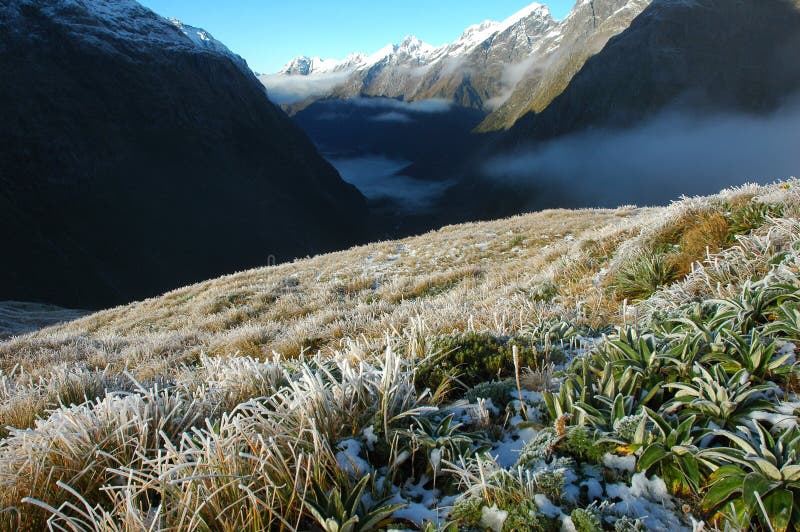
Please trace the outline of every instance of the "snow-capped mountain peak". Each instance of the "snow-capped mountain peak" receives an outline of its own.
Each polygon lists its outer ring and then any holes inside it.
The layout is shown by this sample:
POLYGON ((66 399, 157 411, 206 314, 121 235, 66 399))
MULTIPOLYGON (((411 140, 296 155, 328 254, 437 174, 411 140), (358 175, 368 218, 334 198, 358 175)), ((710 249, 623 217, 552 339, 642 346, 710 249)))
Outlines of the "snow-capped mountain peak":
POLYGON ((546 19, 551 18, 550 10, 547 6, 534 2, 510 16, 499 24, 496 30, 497 33, 501 33, 523 20, 531 17, 542 18, 546 19))
POLYGON ((389 44, 367 57, 361 54, 342 61, 323 61, 318 59, 298 58, 292 68, 284 68, 279 74, 259 76, 271 97, 289 109, 299 109, 321 98, 344 99, 363 96, 397 98, 408 101, 451 97, 458 105, 484 110, 493 114, 498 123, 508 124, 532 105, 564 89, 560 81, 575 74, 574 66, 597 52, 610 37, 623 30, 652 0, 576 0, 575 11, 565 19, 555 21, 546 5, 535 1, 501 21, 487 20, 467 27, 455 41, 436 47, 429 45, 411 34, 396 44, 389 44), (550 77, 540 75, 544 70, 554 72, 550 77))
POLYGON ((435 48, 434 47, 422 41, 414 35, 408 35, 403 39, 399 45, 397 45, 396 51, 400 52, 401 51, 408 53, 428 53, 435 48))
POLYGON ((279 71, 278 75, 300 75, 305 76, 338 72, 362 70, 371 67, 388 59, 388 63, 407 64, 414 66, 426 65, 441 59, 452 58, 465 55, 488 40, 530 18, 535 18, 551 22, 553 21, 547 6, 534 2, 502 21, 489 20, 467 27, 456 41, 437 47, 431 45, 412 35, 408 35, 398 44, 388 44, 370 55, 360 54, 352 54, 343 60, 312 58, 305 56, 298 57, 289 62, 279 71))
POLYGON ((465 30, 457 40, 447 47, 449 55, 460 55, 484 42, 497 32, 502 23, 491 20, 486 20, 484 22, 470 26, 465 30))
POLYGON ((307 56, 300 56, 293 59, 281 68, 280 73, 287 75, 301 75, 306 76, 311 74, 313 70, 314 59, 307 56))
POLYGON ((233 58, 240 59, 221 42, 217 40, 209 33, 206 30, 185 24, 178 19, 168 18, 168 20, 197 46, 204 49, 232 57, 233 58))
POLYGON ((46 2, 26 0, 10 4, 10 9, 20 9, 21 5, 29 4, 40 10, 42 14, 63 27, 66 32, 80 40, 95 42, 102 42, 107 51, 127 55, 130 47, 120 43, 135 42, 154 49, 173 50, 219 54, 230 58, 245 71, 250 72, 244 60, 214 38, 205 30, 184 24, 178 20, 162 17, 135 0, 53 0, 46 2))

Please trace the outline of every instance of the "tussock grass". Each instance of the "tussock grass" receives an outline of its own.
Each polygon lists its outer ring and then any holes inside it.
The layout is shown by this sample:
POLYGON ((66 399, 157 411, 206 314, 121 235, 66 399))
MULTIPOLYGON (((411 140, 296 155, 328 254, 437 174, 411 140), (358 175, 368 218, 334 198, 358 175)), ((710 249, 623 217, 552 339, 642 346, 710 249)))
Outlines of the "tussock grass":
MULTIPOLYGON (((404 513, 409 502, 425 508, 432 527, 476 527, 506 511, 506 526, 547 530, 560 525, 543 502, 558 504, 576 522, 644 526, 633 516, 589 499, 585 489, 569 489, 571 474, 602 490, 660 490, 657 480, 622 472, 603 462, 606 452, 625 452, 647 465, 644 446, 660 445, 658 415, 679 435, 686 419, 714 422, 718 428, 750 423, 763 406, 772 417, 797 383, 796 365, 781 350, 800 335, 796 294, 800 272, 800 185, 793 181, 764 187, 752 185, 707 197, 687 198, 662 208, 543 212, 491 222, 452 226, 418 237, 369 245, 289 264, 237 273, 0 343, 0 420, 6 428, 0 442, 0 530, 187 530, 344 529, 357 523, 399 528, 428 526, 404 513), (742 406, 720 418, 715 401, 727 392, 742 406), (504 454, 519 439, 516 464, 482 454, 492 447, 504 454), (449 526, 437 506, 453 509, 449 526)), ((665 458, 657 468, 673 495, 683 496, 697 516, 713 521, 700 481, 680 484, 682 461, 665 458)), ((687 438, 708 456, 699 467, 711 483, 721 436, 688 432, 687 438)), ((643 506, 664 523, 684 523, 678 512, 643 506)), ((785 425, 769 421, 776 436, 785 425)))

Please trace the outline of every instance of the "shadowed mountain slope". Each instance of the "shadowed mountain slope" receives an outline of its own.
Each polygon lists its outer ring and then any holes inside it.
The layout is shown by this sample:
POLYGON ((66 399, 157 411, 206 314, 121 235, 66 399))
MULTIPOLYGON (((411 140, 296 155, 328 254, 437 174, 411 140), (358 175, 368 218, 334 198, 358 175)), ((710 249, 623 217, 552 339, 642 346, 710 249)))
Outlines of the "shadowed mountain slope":
POLYGON ((106 306, 152 295, 186 283, 259 264, 345 247, 359 240, 366 214, 366 201, 356 189, 342 181, 335 170, 320 157, 307 137, 265 96, 263 88, 241 59, 214 41, 191 34, 195 29, 166 20, 133 1, 77 0, 37 2, 13 0, 0 6, 0 177, 0 240, 4 247, 0 270, 0 299, 38 300, 81 308, 106 306))

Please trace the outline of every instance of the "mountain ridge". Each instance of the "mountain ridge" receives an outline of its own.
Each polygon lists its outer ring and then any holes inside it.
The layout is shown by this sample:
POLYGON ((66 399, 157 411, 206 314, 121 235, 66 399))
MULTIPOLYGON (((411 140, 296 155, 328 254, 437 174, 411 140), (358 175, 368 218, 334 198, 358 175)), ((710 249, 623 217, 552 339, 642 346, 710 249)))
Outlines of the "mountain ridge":
POLYGON ((547 6, 534 2, 501 22, 487 21, 467 27, 456 41, 435 47, 420 42, 422 54, 406 54, 404 45, 390 45, 375 54, 352 54, 342 61, 305 57, 294 58, 276 74, 259 76, 273 99, 292 115, 318 99, 346 99, 356 97, 386 97, 409 101, 445 98, 461 106, 484 110, 489 115, 476 131, 485 132, 508 128, 524 113, 544 105, 561 90, 586 59, 598 51, 609 38, 623 30, 650 0, 579 0, 569 15, 561 21, 554 20, 547 6), (531 85, 539 91, 530 102, 531 85))
POLYGON ((0 224, 5 245, 20 252, 9 254, 0 266, 0 299, 40 301, 76 308, 94 308, 154 295, 182 283, 264 262, 265 256, 280 261, 349 245, 360 240, 367 212, 365 199, 320 156, 307 136, 267 99, 264 88, 240 60, 206 36, 193 38, 173 23, 134 2, 53 0, 49 2, 13 1, 0 8, 0 63, 5 74, 0 81, 0 207, 0 224))
POLYGON ((773 0, 762 2, 754 0, 695 0, 689 1, 653 0, 624 32, 611 39, 602 51, 589 58, 564 89, 545 108, 532 109, 517 121, 504 138, 505 145, 518 145, 528 140, 551 139, 587 128, 624 128, 642 121, 672 106, 690 109, 693 113, 704 110, 715 112, 731 111, 757 113, 775 110, 800 88, 800 67, 791 59, 800 49, 800 4, 795 0, 773 0), (592 106, 578 104, 592 101, 592 106), (770 39, 761 37, 770 32, 770 39))

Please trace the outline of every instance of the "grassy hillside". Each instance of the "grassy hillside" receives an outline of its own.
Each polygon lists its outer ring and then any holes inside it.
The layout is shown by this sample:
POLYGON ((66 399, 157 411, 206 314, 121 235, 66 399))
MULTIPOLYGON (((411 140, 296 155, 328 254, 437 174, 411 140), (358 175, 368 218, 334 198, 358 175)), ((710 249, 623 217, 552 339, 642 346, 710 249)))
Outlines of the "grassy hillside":
POLYGON ((663 208, 542 212, 498 221, 449 227, 424 235, 236 274, 166 293, 162 297, 98 313, 0 344, 0 419, 6 428, 0 444, 0 529, 40 530, 46 521, 67 530, 368 530, 376 528, 530 530, 639 530, 647 528, 744 527, 792 530, 800 517, 800 443, 794 342, 800 341, 800 183, 792 181, 766 187, 750 186, 709 197, 685 199, 663 208))

